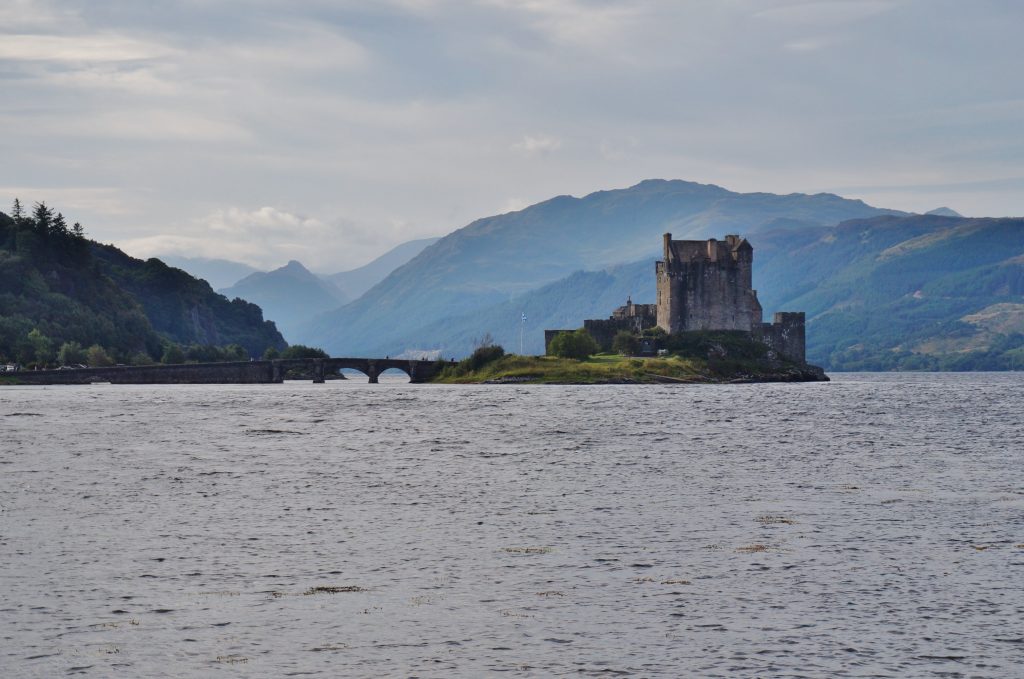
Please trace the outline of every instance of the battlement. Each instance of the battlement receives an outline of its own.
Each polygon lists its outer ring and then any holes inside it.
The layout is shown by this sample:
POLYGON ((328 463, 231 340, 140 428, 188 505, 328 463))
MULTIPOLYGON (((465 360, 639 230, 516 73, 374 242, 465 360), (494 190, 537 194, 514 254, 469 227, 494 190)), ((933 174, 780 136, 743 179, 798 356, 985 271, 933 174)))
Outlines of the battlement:
POLYGON ((753 248, 746 239, 738 235, 726 235, 722 241, 714 238, 703 240, 672 240, 671 233, 665 233, 663 237, 663 262, 670 264, 685 262, 705 262, 722 263, 726 265, 743 263, 752 261, 753 248))

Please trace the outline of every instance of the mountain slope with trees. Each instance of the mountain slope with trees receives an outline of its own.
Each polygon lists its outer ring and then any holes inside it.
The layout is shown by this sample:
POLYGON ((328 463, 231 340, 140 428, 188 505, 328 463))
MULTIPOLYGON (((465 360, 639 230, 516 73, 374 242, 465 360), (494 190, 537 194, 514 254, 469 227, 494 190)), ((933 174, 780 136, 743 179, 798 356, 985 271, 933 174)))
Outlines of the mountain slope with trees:
MULTIPOLYGON (((11 216, 0 212, 0 360, 44 364, 57 362, 59 350, 67 344, 74 350, 66 353, 61 362, 80 362, 88 347, 94 347, 108 360, 140 362, 160 359, 171 345, 182 351, 194 346, 239 346, 230 355, 260 355, 267 347, 283 348, 288 346, 272 323, 264 321, 259 307, 240 300, 231 301, 213 292, 209 285, 155 259, 143 261, 130 257, 113 246, 99 244, 85 238, 81 225, 68 226, 63 216, 41 203, 28 212, 16 200, 11 216)), ((206 355, 218 355, 213 349, 206 349, 206 355)))

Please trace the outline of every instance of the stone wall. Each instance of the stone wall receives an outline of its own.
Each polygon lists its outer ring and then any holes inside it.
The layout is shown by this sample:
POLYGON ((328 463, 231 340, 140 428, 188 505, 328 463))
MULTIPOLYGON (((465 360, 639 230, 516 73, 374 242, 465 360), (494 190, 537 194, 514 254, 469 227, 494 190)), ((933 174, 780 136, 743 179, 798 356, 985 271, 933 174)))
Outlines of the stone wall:
POLYGON ((18 382, 26 384, 87 384, 95 382, 108 382, 112 384, 252 384, 277 382, 281 381, 279 368, 275 376, 275 361, 246 361, 205 364, 160 365, 146 366, 124 366, 67 370, 21 371, 12 375, 18 382))
POLYGON ((361 371, 368 376, 369 382, 376 383, 380 374, 390 368, 404 371, 413 383, 429 381, 439 369, 438 362, 398 359, 346 358, 281 359, 277 360, 169 365, 131 366, 39 371, 22 371, 3 375, 18 384, 87 384, 99 382, 115 384, 242 384, 281 383, 288 370, 297 370, 311 376, 313 382, 324 383, 327 373, 349 368, 361 371))
POLYGON ((796 362, 805 363, 805 347, 806 339, 805 312, 778 312, 774 314, 772 323, 762 323, 759 328, 754 331, 754 336, 780 355, 796 362))
POLYGON ((638 332, 633 319, 626 318, 618 319, 611 318, 609 319, 590 319, 584 321, 584 328, 593 338, 601 348, 601 352, 608 352, 612 351, 612 343, 615 336, 618 332, 623 330, 631 332, 638 332))

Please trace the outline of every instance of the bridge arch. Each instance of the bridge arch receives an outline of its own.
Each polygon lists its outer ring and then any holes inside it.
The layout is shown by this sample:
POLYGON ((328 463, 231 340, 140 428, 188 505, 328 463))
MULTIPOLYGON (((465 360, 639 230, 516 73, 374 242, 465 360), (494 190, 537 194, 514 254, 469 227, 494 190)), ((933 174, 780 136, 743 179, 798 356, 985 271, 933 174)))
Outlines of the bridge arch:
POLYGON ((351 369, 367 374, 369 383, 378 383, 380 374, 390 369, 396 369, 408 375, 410 383, 423 382, 432 375, 433 362, 386 358, 385 359, 357 358, 331 358, 323 360, 324 369, 333 371, 343 369, 351 369))

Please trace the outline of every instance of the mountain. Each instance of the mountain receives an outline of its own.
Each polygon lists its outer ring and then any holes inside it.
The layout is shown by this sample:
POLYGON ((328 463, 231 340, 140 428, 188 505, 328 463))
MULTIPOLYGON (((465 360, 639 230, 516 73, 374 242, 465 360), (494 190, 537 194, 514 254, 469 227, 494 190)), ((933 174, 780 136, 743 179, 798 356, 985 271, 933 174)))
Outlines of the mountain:
POLYGON ((899 213, 830 194, 800 194, 736 193, 717 186, 681 181, 649 180, 627 189, 597 192, 581 198, 560 196, 519 211, 477 220, 430 245, 351 304, 318 317, 300 329, 298 337, 338 355, 398 354, 407 347, 401 343, 415 337, 410 347, 424 347, 444 342, 444 335, 429 334, 427 327, 444 327, 444 320, 499 304, 580 270, 594 270, 652 255, 659 250, 661 234, 668 231, 677 239, 739 233, 749 236, 766 230, 797 229, 834 224, 847 219, 899 213))
POLYGON ((464 356, 470 354, 486 334, 509 351, 519 353, 522 338, 522 352, 528 355, 544 354, 543 329, 574 329, 582 326, 584 318, 607 318, 615 308, 624 304, 630 295, 635 301, 652 302, 655 298, 654 257, 640 261, 597 271, 577 271, 562 279, 512 299, 462 315, 443 319, 418 329, 410 335, 397 338, 395 346, 412 346, 423 337, 436 338, 431 347, 436 347, 444 357, 464 356), (524 323, 521 319, 524 312, 528 318, 524 323))
POLYGON ((247 276, 258 271, 258 269, 243 263, 222 259, 183 256, 179 255, 160 255, 158 258, 170 266, 178 268, 197 278, 206 280, 213 289, 227 288, 247 276))
POLYGON ((983 219, 919 215, 848 221, 833 228, 797 233, 767 234, 755 248, 755 277, 765 309, 805 310, 808 315, 808 359, 838 370, 932 369, 1004 369, 1024 366, 1024 218, 983 219))
POLYGON ((436 242, 440 238, 427 238, 405 242, 393 248, 364 266, 351 270, 330 275, 322 276, 336 286, 348 299, 356 299, 383 279, 394 270, 409 261, 427 247, 436 242))
POLYGON ((964 216, 950 208, 946 207, 940 207, 924 213, 927 215, 935 216, 958 217, 964 216))
POLYGON ((299 262, 292 260, 282 267, 269 272, 257 272, 251 274, 234 285, 218 292, 230 298, 240 298, 259 305, 266 316, 274 321, 287 338, 294 341, 299 326, 315 315, 338 307, 348 301, 345 295, 331 283, 322 279, 309 271, 299 262))
MULTIPOLYGON (((808 313, 807 360, 831 370, 946 369, 951 370, 1024 368, 1024 219, 979 219, 916 215, 847 221, 836 226, 761 233, 751 239, 754 249, 754 281, 768 321, 774 311, 804 311, 808 313)), ((445 355, 462 355, 473 347, 473 339, 487 333, 508 349, 518 351, 520 314, 526 312, 525 353, 543 351, 543 328, 578 328, 585 318, 605 318, 630 295, 637 302, 655 301, 654 257, 600 271, 578 272, 520 297, 424 328, 421 334, 441 337, 445 355)))
POLYGON ((212 291, 208 284, 156 259, 140 261, 111 246, 84 239, 78 226, 68 229, 61 217, 41 204, 31 216, 18 215, 16 219, 0 212, 0 358, 28 363, 37 360, 51 362, 58 347, 66 342, 77 342, 84 346, 101 345, 119 361, 142 355, 158 360, 168 342, 181 344, 240 345, 257 356, 270 346, 284 348, 287 344, 272 323, 264 321, 258 306, 238 300, 231 302, 212 291))

